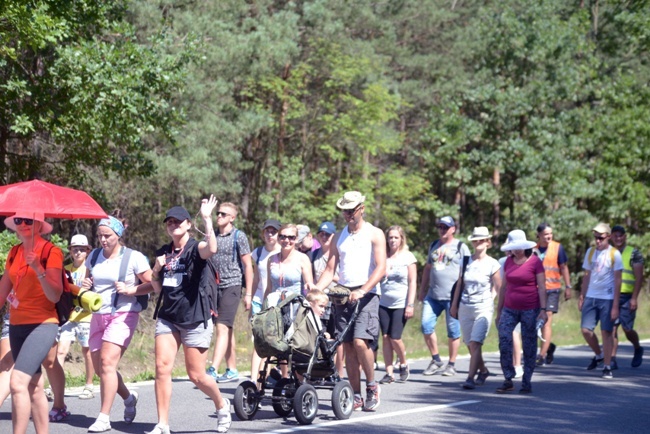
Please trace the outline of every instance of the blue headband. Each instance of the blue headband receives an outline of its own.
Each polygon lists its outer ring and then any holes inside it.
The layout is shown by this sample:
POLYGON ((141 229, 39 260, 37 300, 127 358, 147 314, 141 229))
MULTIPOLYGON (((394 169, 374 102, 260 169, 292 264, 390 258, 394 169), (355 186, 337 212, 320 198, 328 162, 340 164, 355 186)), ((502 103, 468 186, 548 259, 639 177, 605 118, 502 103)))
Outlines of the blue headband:
POLYGON ((98 226, 106 226, 113 230, 119 237, 122 237, 125 228, 121 222, 117 218, 110 216, 107 218, 101 219, 98 226))

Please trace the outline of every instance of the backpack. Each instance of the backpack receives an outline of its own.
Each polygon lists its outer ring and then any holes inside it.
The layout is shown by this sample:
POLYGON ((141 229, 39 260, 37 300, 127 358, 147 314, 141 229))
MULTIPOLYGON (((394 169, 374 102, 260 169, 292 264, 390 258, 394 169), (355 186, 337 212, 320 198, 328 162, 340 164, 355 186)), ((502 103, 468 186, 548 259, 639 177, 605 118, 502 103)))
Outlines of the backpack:
POLYGON ((254 346, 257 353, 261 358, 265 358, 282 354, 288 352, 290 348, 287 333, 294 321, 293 308, 292 303, 299 295, 295 293, 288 293, 283 301, 282 299, 276 306, 269 307, 256 314, 252 318, 252 330, 254 341, 254 346))
MULTIPOLYGON (((59 301, 55 303, 59 325, 60 327, 68 321, 71 314, 75 309, 75 305, 74 301, 76 297, 72 291, 72 287, 74 284, 71 274, 64 268, 62 270, 62 277, 63 289, 59 301)), ((45 270, 47 267, 47 263, 51 250, 56 246, 48 241, 44 246, 41 253, 41 264, 45 270)), ((11 250, 8 256, 8 268, 10 267, 17 253, 19 245, 15 245, 11 250)))
MULTIPOLYGON (((130 248, 122 247, 122 260, 121 260, 118 278, 118 282, 125 282, 128 267, 131 254, 134 251, 130 248)), ((143 311, 147 309, 150 294, 136 296, 137 301, 141 306, 143 311)), ((90 263, 92 269, 96 265, 99 255, 102 249, 100 248, 92 250, 90 263)), ((112 305, 113 313, 117 307, 117 301, 119 296, 116 292, 112 305)), ((136 283, 139 281, 136 275, 136 283)))
MULTIPOLYGON (((615 252, 613 247, 609 247, 609 254, 611 262, 610 266, 613 267, 615 263, 615 252)), ((591 263, 594 255, 595 253, 595 248, 590 248, 589 250, 588 259, 588 263, 591 263)))

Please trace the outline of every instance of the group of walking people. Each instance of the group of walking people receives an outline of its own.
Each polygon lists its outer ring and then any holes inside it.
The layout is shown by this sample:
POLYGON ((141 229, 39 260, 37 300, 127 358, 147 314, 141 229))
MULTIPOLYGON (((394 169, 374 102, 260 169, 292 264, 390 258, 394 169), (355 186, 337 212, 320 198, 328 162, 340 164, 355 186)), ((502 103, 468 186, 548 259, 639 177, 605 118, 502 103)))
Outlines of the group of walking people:
MULTIPOLYGON (((417 260, 408 247, 405 232, 399 225, 383 231, 364 220, 365 196, 352 190, 336 201, 346 225, 339 231, 328 220, 319 225, 315 240, 307 227, 267 219, 261 227, 262 245, 251 250, 246 234, 234 227, 238 207, 228 202, 218 205, 217 226, 213 228, 213 212, 218 204, 214 197, 202 200, 196 223, 185 208, 176 206, 168 210, 163 222, 170 241, 155 252, 152 268, 146 256, 123 245, 126 221, 114 215, 99 221, 96 235, 100 248, 91 251, 86 238, 72 237, 72 272, 82 290, 92 290, 101 296, 101 307, 90 318, 82 346, 88 349, 93 371, 100 377, 100 412, 88 432, 104 432, 111 429, 110 412, 117 394, 124 400, 124 421, 131 424, 137 415, 138 394, 128 389, 116 368, 132 338, 148 293, 160 293, 155 310, 155 389, 158 420, 151 433, 168 434, 172 388, 172 367, 182 344, 188 378, 214 402, 218 432, 227 432, 231 424, 230 401, 221 394, 217 383, 238 380, 233 323, 240 303, 253 314, 277 302, 287 292, 319 294, 337 285, 349 290, 348 303, 331 305, 323 319, 331 336, 348 330, 336 359, 340 375, 346 373, 354 392, 354 410, 375 411, 380 403, 380 384, 408 381, 410 374, 402 334, 406 323, 413 315, 416 297, 423 303, 422 332, 433 359, 422 374, 454 376, 461 335, 471 354, 468 376, 461 386, 468 390, 484 384, 490 375, 481 353, 494 316, 499 335, 500 360, 504 381, 497 393, 514 391, 517 332, 519 325, 524 359, 520 393, 531 393, 534 368, 552 362, 555 347, 551 342, 552 314, 557 312, 563 283, 567 300, 572 294, 565 249, 552 239, 552 228, 544 223, 537 228, 538 242, 528 240, 523 230, 512 230, 500 250, 508 254, 500 262, 488 255, 493 239, 488 227, 476 227, 468 237, 472 250, 456 237, 456 222, 448 215, 437 220, 438 238, 430 244, 418 291, 417 260), (435 330, 437 319, 445 312, 450 360, 446 364, 441 360, 435 330), (381 339, 386 373, 380 381, 375 380, 376 353, 381 339), (213 274, 219 297, 218 304, 205 294, 205 278, 213 274), (217 336, 210 368, 205 369, 214 330, 217 336), (538 328, 545 344, 537 351, 538 328), (223 360, 227 363, 224 373, 217 373, 223 360), (362 372, 366 382, 365 395, 361 387, 362 372), (204 236, 200 240, 191 235, 195 230, 204 236), (356 302, 359 314, 352 316, 356 302)), ((5 318, 10 349, 0 344, 0 400, 4 378, 10 384, 14 433, 25 433, 31 415, 37 432, 46 432, 48 420, 60 421, 68 415, 64 402, 56 402, 49 415, 40 367, 57 341, 58 318, 55 306, 63 290, 63 253, 42 237, 53 229, 40 214, 17 214, 5 220, 5 225, 16 232, 20 242, 10 253, 0 285, 0 304, 8 301, 10 314, 5 318)), ((583 266, 586 271, 579 302, 582 313, 582 333, 595 354, 588 369, 603 365, 603 378, 611 378, 614 367, 616 318, 635 347, 633 366, 640 366, 643 353, 633 326, 642 276, 643 256, 625 245, 625 228, 600 224, 593 229, 597 247, 588 250, 583 266), (603 344, 602 352, 593 330, 600 321, 603 344), (615 246, 604 245, 611 236, 615 246)), ((255 379, 262 361, 253 353, 250 375, 255 379)), ((50 379, 55 396, 64 392, 50 379)), ((91 383, 84 392, 88 398, 94 396, 91 383)))

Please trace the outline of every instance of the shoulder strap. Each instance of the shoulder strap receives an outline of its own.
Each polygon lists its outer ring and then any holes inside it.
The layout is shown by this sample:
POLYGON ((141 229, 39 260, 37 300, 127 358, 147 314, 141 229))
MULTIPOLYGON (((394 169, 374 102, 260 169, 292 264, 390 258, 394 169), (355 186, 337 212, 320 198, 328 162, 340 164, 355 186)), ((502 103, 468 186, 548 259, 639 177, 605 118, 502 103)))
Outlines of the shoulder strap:
POLYGON ((264 246, 259 246, 256 250, 256 257, 257 255, 256 261, 256 265, 259 266, 259 263, 261 259, 261 254, 262 256, 264 246))
POLYGON ((432 251, 435 246, 439 243, 439 240, 436 240, 432 242, 429 247, 428 254, 432 251))
POLYGON ((90 264, 93 269, 96 264, 101 250, 100 248, 95 248, 91 253, 90 264))
POLYGON ((321 252, 322 248, 322 247, 310 252, 310 260, 312 264, 313 265, 316 259, 317 255, 321 252))
POLYGON ((16 255, 17 255, 17 251, 19 247, 22 243, 12 247, 8 255, 7 261, 9 266, 8 269, 11 266, 14 260, 16 255))
POLYGON ((588 261, 586 262, 591 263, 592 261, 592 259, 594 255, 594 248, 589 248, 588 259, 588 261))
POLYGON ((132 249, 124 247, 123 250, 123 254, 120 266, 118 281, 121 282, 125 282, 126 278, 127 271, 131 254, 132 253, 132 249))
POLYGON ((45 270, 47 267, 47 262, 52 249, 54 246, 51 242, 47 241, 42 250, 41 255, 41 264, 45 270))
POLYGON ((239 249, 238 242, 237 242, 239 230, 237 229, 235 229, 233 236, 233 261, 235 261, 237 257, 237 254, 239 249))
POLYGON ((461 252, 461 248, 464 243, 460 240, 459 239, 457 246, 457 252, 459 253, 461 252))
POLYGON ((610 253, 611 267, 613 268, 615 264, 615 254, 614 247, 610 247, 610 253))

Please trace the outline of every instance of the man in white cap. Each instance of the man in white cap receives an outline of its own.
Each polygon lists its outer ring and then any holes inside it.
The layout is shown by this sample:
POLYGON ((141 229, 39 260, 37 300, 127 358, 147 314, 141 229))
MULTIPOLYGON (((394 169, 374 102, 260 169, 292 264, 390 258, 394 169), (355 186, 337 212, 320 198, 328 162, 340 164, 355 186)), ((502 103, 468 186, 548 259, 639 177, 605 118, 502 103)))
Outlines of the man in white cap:
POLYGON ((349 301, 345 304, 333 306, 337 333, 341 333, 349 321, 354 311, 355 304, 359 302, 359 313, 354 323, 343 338, 345 350, 347 375, 354 392, 354 410, 375 411, 380 403, 380 389, 374 378, 374 356, 371 345, 379 336, 379 299, 380 293, 379 282, 386 274, 386 241, 383 231, 364 220, 365 196, 356 191, 348 191, 337 202, 337 206, 342 212, 347 225, 343 230, 337 233, 332 241, 327 265, 317 284, 312 286, 323 291, 331 283, 338 265, 339 275, 339 284, 350 289, 349 301), (366 395, 365 404, 361 394, 361 382, 359 365, 363 371, 366 379, 366 395))
POLYGON ((608 243, 611 233, 610 225, 604 223, 600 223, 593 228, 593 235, 597 246, 588 248, 583 263, 584 274, 578 306, 582 313, 581 326, 583 336, 595 355, 586 369, 591 370, 603 364, 602 379, 612 379, 611 361, 613 346, 613 335, 614 323, 619 314, 619 301, 622 279, 623 262, 620 252, 608 243), (602 352, 594 330, 598 322, 600 323, 603 345, 602 352))
POLYGON ((430 245, 427 257, 427 261, 422 274, 419 299, 423 302, 422 321, 421 326, 425 341, 432 357, 429 366, 423 371, 423 375, 431 375, 441 372, 443 376, 452 376, 456 374, 455 361, 459 351, 461 331, 459 321, 450 315, 452 292, 455 282, 459 279, 461 263, 471 255, 468 246, 454 237, 456 229, 455 221, 450 215, 438 219, 437 227, 440 238, 430 245), (445 310, 449 352, 449 361, 446 367, 440 358, 435 328, 438 318, 445 310))

